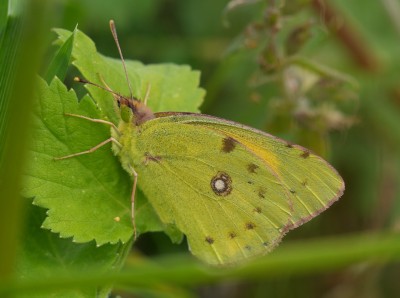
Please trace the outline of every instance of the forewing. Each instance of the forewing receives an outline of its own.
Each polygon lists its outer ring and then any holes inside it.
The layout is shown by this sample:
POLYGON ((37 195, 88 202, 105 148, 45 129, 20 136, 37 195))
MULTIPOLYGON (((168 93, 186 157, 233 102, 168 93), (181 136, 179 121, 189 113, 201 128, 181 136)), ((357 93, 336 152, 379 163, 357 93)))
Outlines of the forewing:
MULTIPOLYGON (((246 126, 228 121, 222 122, 218 119, 213 117, 204 115, 193 120, 185 121, 185 123, 197 126, 205 126, 229 136, 233 139, 239 140, 242 144, 256 155, 262 158, 268 166, 278 177, 284 187, 290 194, 290 201, 292 206, 291 225, 287 228, 294 228, 308 221, 329 207, 343 194, 345 186, 342 178, 332 166, 323 159, 300 146, 291 144, 276 137, 246 126)), ((183 120, 187 116, 181 116, 183 120)))

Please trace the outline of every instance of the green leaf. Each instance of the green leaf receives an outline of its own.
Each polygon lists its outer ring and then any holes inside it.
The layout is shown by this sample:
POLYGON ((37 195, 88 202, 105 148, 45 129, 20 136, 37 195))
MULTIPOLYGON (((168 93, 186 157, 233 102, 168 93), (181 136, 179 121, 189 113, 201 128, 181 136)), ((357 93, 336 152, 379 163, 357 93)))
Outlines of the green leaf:
POLYGON ((4 147, 3 144, 6 144, 6 139, 9 119, 9 107, 16 74, 17 59, 17 51, 20 51, 22 30, 21 19, 16 17, 10 17, 3 28, 1 28, 3 32, 0 36, 0 61, 3 61, 0 65, 0 138, 2 146, 0 148, 0 156, 2 159, 4 147))
MULTIPOLYGON (((148 86, 150 85, 150 95, 148 99, 148 105, 154 112, 165 111, 176 111, 197 112, 205 94, 204 90, 198 87, 200 80, 200 72, 191 70, 190 66, 180 66, 168 63, 164 64, 145 65, 138 61, 134 61, 126 60, 129 79, 132 84, 133 94, 136 98, 144 99, 148 86)), ((130 95, 129 89, 120 59, 116 59, 105 57, 97 52, 95 45, 91 39, 79 31, 76 34, 75 44, 72 55, 74 59, 73 63, 87 80, 102 85, 102 81, 99 79, 100 75, 111 89, 123 95, 128 96, 130 95)), ((112 96, 103 90, 90 86, 89 89, 92 96, 96 101, 106 117, 117 123, 118 121, 115 111, 112 96)), ((71 35, 70 31, 59 29, 54 30, 59 36, 59 41, 63 42, 71 35)), ((110 34, 110 42, 112 41, 111 32, 110 34)))
POLYGON ((9 1, 1 1, 0 4, 0 36, 3 37, 3 32, 5 29, 7 24, 8 16, 8 7, 9 1))
MULTIPOLYGON (((99 111, 93 101, 88 97, 83 98, 79 103, 73 90, 68 92, 66 88, 56 77, 49 86, 43 81, 39 79, 38 88, 38 102, 35 112, 34 131, 31 146, 30 162, 25 174, 26 178, 24 196, 35 197, 34 204, 49 209, 48 216, 43 223, 43 227, 60 234, 62 238, 73 237, 74 242, 87 242, 95 239, 98 245, 108 243, 127 242, 132 235, 132 228, 130 206, 130 198, 132 183, 128 174, 123 171, 118 160, 112 153, 110 145, 105 146, 94 153, 63 160, 54 160, 54 157, 59 157, 89 149, 110 137, 110 129, 105 125, 66 115, 65 113, 78 114, 100 119, 99 111)), ((140 216, 141 212, 151 214, 147 207, 148 203, 138 195, 136 215, 138 220, 137 225, 142 229, 137 232, 161 229, 157 218, 144 218, 140 216), (145 225, 140 220, 147 221, 145 225)))
MULTIPOLYGON (((25 233, 26 237, 19 251, 19 257, 17 267, 17 274, 24 280, 34 278, 38 276, 44 279, 54 276, 60 276, 67 275, 72 270, 85 272, 87 270, 89 276, 91 272, 105 273, 121 268, 121 259, 125 256, 125 252, 130 246, 130 244, 104 245, 97 248, 94 242, 79 244, 74 243, 69 239, 61 239, 55 234, 40 228, 41 224, 46 217, 45 210, 31 205, 28 211, 28 219, 26 223, 25 233)), ((108 297, 107 295, 110 290, 110 286, 104 285, 100 288, 92 285, 79 290, 75 289, 48 289, 46 292, 46 297, 108 297)), ((43 297, 43 292, 30 292, 29 294, 17 297, 43 297)))
MULTIPOLYGON (((30 165, 27 170, 24 196, 35 197, 34 204, 49 209, 43 227, 60 234, 61 238, 72 237, 75 242, 87 242, 93 240, 99 245, 107 243, 127 242, 133 234, 131 218, 130 199, 132 188, 132 179, 122 168, 119 161, 112 153, 110 143, 92 153, 61 160, 54 160, 54 158, 85 151, 110 138, 110 126, 92 122, 64 114, 75 114, 93 118, 110 120, 118 124, 118 118, 113 97, 108 92, 98 88, 89 88, 95 101, 86 96, 78 103, 75 93, 68 90, 59 80, 55 78, 48 87, 41 79, 38 84, 38 104, 35 114, 34 136, 32 140, 30 165)), ((169 64, 151 65, 147 66, 137 61, 127 61, 128 72, 136 96, 143 97, 149 82, 151 86, 149 105, 156 111, 197 111, 205 92, 198 88, 199 73, 191 70, 188 66, 180 66, 169 64)), ((94 43, 82 33, 77 31, 73 42, 74 46, 72 51, 73 63, 88 80, 102 84, 99 74, 112 89, 123 94, 129 94, 129 90, 124 74, 121 61, 105 57, 97 53, 94 43)), ((166 231, 173 241, 178 242, 182 239, 182 234, 170 227, 163 226, 152 208, 139 190, 135 197, 135 221, 138 234, 150 231, 166 231)), ((65 44, 71 37, 72 33, 66 30, 56 29, 60 42, 65 44)))
POLYGON ((72 33, 69 38, 65 41, 56 53, 50 63, 44 76, 44 78, 49 85, 52 79, 56 76, 61 80, 64 80, 70 63, 76 30, 72 33))

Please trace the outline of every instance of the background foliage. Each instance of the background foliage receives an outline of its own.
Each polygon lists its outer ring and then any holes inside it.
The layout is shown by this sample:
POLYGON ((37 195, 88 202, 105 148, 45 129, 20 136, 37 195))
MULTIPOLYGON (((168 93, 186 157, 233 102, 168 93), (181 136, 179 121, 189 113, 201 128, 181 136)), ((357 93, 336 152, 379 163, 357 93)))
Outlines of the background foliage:
MULTIPOLYGON (((38 229, 46 211, 35 207, 27 207, 25 223, 37 223, 22 232, 19 244, 13 240, 18 232, 2 233, 1 259, 36 268, 32 273, 35 280, 26 279, 14 286, 6 281, 12 270, 3 270, 0 290, 17 290, 32 295, 33 288, 54 292, 78 286, 86 289, 67 292, 66 296, 89 297, 96 295, 96 285, 116 285, 115 293, 127 297, 129 291, 140 297, 174 296, 257 297, 391 297, 400 292, 398 280, 399 275, 400 179, 400 109, 399 69, 400 3, 395 0, 365 1, 358 0, 302 1, 230 1, 225 0, 199 1, 194 0, 176 1, 167 0, 59 1, 51 3, 37 18, 47 20, 46 30, 38 30, 41 37, 36 48, 49 44, 56 38, 48 33, 51 26, 73 31, 76 25, 92 39, 102 54, 117 58, 118 54, 108 28, 109 18, 116 20, 120 41, 125 57, 147 63, 170 63, 185 64, 201 71, 201 85, 207 92, 201 111, 257 127, 314 150, 332 162, 346 180, 346 192, 339 202, 309 223, 289 233, 275 252, 257 262, 244 267, 225 270, 204 268, 188 256, 186 244, 175 245, 162 233, 145 234, 139 239, 122 272, 95 272, 100 267, 84 268, 70 266, 78 258, 88 258, 86 251, 96 249, 91 243, 77 247, 70 239, 62 239, 47 257, 47 266, 43 265, 43 253, 37 248, 57 240, 57 235, 38 229), (37 257, 25 260, 17 253, 23 247, 30 247, 37 257), (227 3, 234 4, 257 2, 251 5, 240 5, 226 11, 227 3), (40 238, 24 240, 29 233, 42 233, 40 238), (92 270, 90 274, 68 273, 71 268, 75 270, 92 270), (81 254, 59 256, 70 248, 81 254)), ((4 187, 1 191, 1 209, 5 214, 18 209, 4 187)), ((57 47, 50 48, 44 55, 42 71, 44 77, 57 47)), ((109 259, 99 251, 89 259, 101 267, 109 259)), ((19 219, 2 216, 1 227, 5 231, 19 219)), ((3 42, 6 35, 2 29, 2 53, 12 52, 14 39, 7 43, 3 42)), ((70 87, 76 71, 72 69, 66 74, 65 83, 70 87)), ((1 59, 3 73, 11 72, 6 68, 11 59, 1 59)), ((2 113, 11 109, 3 104, 8 95, 2 93, 2 113)), ((2 139, 2 153, 10 140, 2 139)), ((2 74, 2 92, 7 84, 2 74)), ((7 22, 2 9, 1 24, 7 22)), ((118 254, 128 253, 113 247, 118 254)), ((84 95, 82 88, 77 94, 84 95)))

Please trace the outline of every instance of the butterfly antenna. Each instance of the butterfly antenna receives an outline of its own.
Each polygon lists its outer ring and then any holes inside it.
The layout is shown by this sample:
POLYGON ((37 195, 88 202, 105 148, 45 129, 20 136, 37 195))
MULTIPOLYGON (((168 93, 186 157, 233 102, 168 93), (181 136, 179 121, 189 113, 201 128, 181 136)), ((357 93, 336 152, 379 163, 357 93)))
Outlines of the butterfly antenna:
POLYGON ((99 78, 100 79, 102 83, 109 92, 113 93, 113 91, 105 81, 101 74, 98 74, 99 78))
POLYGON ((86 80, 79 77, 74 77, 74 81, 77 82, 92 85, 96 87, 111 93, 116 96, 121 97, 121 95, 119 93, 115 92, 112 90, 107 86, 109 88, 106 88, 97 84, 86 80))
POLYGON ((115 24, 113 20, 110 20, 109 25, 110 25, 110 29, 117 47, 119 52, 120 57, 122 62, 126 78, 130 92, 130 98, 133 99, 133 95, 131 83, 129 79, 125 62, 123 56, 121 48, 119 42, 116 30, 115 24))

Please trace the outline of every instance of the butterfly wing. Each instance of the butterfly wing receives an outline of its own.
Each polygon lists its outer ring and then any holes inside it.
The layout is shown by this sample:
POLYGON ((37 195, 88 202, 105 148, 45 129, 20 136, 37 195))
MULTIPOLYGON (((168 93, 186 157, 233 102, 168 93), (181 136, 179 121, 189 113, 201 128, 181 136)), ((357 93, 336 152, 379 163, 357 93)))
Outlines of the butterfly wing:
POLYGON ((276 245, 287 231, 309 220, 327 208, 343 193, 344 182, 334 169, 322 159, 310 153, 300 146, 291 145, 277 138, 246 126, 205 115, 185 113, 159 113, 157 118, 143 124, 136 145, 143 158, 133 162, 139 176, 139 185, 164 223, 176 225, 187 237, 192 253, 207 262, 213 264, 224 264, 235 263, 247 258, 268 252, 276 245))

